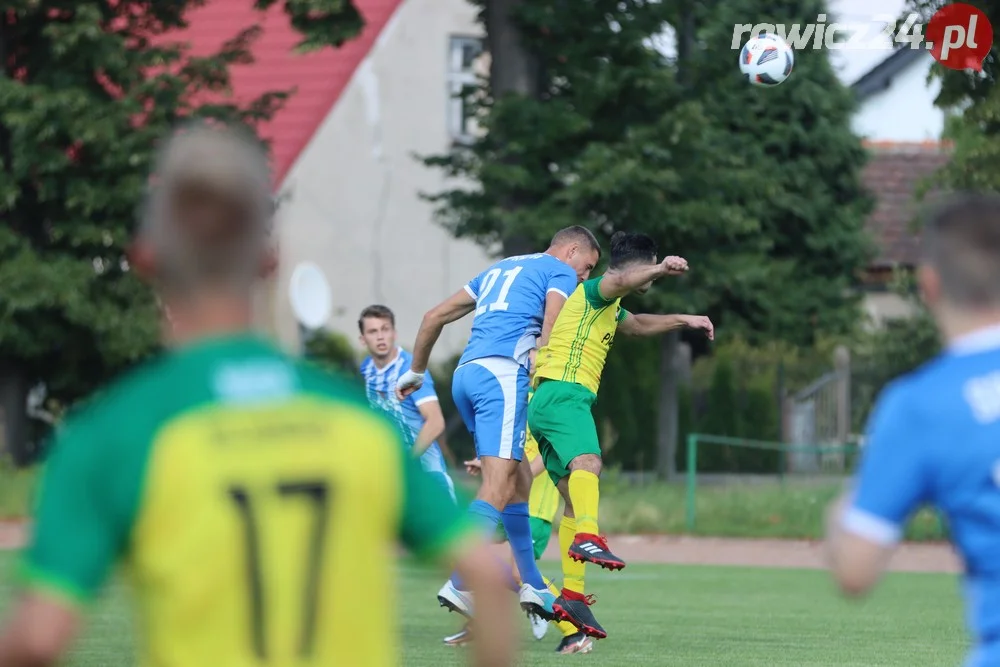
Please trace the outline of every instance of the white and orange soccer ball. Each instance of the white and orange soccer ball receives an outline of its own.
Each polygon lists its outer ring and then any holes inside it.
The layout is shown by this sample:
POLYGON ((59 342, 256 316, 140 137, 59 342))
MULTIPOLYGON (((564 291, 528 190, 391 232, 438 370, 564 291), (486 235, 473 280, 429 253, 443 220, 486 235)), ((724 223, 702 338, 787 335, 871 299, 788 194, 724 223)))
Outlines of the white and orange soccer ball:
POLYGON ((794 65, 794 55, 793 51, 786 41, 779 36, 771 33, 763 33, 757 36, 750 38, 740 51, 740 68, 751 84, 768 87, 776 86, 782 83, 790 74, 794 65))

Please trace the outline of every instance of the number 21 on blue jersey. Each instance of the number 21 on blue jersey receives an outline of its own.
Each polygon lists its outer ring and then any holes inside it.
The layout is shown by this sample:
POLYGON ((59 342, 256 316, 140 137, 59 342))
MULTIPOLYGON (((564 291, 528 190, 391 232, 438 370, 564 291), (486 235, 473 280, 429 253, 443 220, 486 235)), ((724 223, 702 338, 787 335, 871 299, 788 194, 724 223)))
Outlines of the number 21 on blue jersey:
POLYGON ((484 277, 481 292, 476 302, 475 317, 490 311, 507 311, 509 304, 506 299, 517 276, 521 271, 523 267, 517 266, 506 271, 496 268, 491 269, 484 277), (502 274, 503 280, 498 292, 494 295, 493 291, 502 274))

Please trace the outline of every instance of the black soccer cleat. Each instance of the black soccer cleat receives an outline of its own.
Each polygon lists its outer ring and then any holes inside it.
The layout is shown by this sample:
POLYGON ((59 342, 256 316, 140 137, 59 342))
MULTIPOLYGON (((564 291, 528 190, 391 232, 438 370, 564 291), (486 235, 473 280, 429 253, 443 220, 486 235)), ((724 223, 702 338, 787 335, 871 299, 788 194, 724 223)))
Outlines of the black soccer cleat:
POLYGON ((566 621, 572 624, 584 634, 597 639, 607 638, 607 633, 597 621, 589 608, 597 601, 593 595, 582 596, 578 599, 567 598, 564 591, 563 595, 559 596, 553 606, 557 621, 566 621))
POLYGON ((622 559, 616 556, 610 551, 605 537, 586 533, 577 533, 568 551, 569 557, 575 561, 592 563, 609 570, 622 570, 626 564, 622 559))

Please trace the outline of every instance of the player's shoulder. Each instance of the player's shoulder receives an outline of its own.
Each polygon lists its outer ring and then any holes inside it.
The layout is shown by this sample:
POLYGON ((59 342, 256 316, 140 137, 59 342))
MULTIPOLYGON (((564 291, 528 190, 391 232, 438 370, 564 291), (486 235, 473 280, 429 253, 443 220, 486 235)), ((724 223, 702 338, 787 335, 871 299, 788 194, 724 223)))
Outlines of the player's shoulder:
POLYGON ((118 442, 152 441, 154 434, 172 415, 186 407, 196 405, 205 394, 196 390, 197 382, 184 383, 179 380, 184 373, 173 353, 160 353, 125 372, 117 379, 72 407, 54 434, 57 442, 85 439, 95 455, 103 454, 103 448, 112 447, 118 442))
POLYGON ((366 355, 359 364, 359 368, 362 374, 366 373, 368 371, 373 367, 374 363, 373 359, 370 355, 366 355))
POLYGON ((572 276, 576 280, 576 271, 567 263, 553 256, 544 254, 546 264, 550 267, 553 272, 560 274, 572 276))
POLYGON ((877 403, 877 412, 900 419, 915 419, 921 415, 927 415, 937 412, 943 401, 951 393, 945 389, 945 385, 954 384, 958 376, 952 360, 945 355, 940 355, 889 382, 881 391, 877 403))

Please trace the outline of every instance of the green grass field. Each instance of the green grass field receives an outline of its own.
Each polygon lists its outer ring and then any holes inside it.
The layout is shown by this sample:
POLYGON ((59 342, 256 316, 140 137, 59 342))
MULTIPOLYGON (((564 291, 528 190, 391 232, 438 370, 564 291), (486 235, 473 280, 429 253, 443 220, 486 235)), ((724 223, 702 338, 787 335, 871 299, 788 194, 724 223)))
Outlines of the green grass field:
MULTIPOLYGON (((908 667, 958 665, 966 645, 956 578, 947 575, 891 574, 871 599, 856 604, 836 597, 826 573, 800 570, 632 565, 622 573, 588 572, 591 590, 600 600, 593 610, 611 635, 598 643, 592 655, 560 657, 552 653, 559 633, 553 628, 542 642, 535 642, 523 622, 524 666, 566 665, 575 661, 634 667, 739 665, 769 667, 908 667)), ((435 571, 402 564, 401 627, 404 636, 402 665, 417 667, 449 667, 463 664, 463 650, 442 646, 440 638, 458 627, 460 618, 437 607, 434 597, 442 577, 435 571)), ((85 636, 67 664, 73 667, 122 667, 134 664, 127 592, 116 583, 93 609, 85 636)), ((10 554, 0 554, 0 608, 10 600, 10 554)), ((557 563, 545 563, 543 569, 555 573, 557 563)))
MULTIPOLYGON (((696 496, 697 522, 692 534, 732 537, 821 538, 826 506, 843 490, 843 481, 826 479, 819 481, 790 477, 784 484, 773 481, 733 481, 722 484, 703 483, 698 487, 696 496)), ((610 534, 679 534, 689 532, 685 524, 685 489, 683 484, 648 483, 631 483, 613 469, 602 474, 601 493, 601 527, 610 534)), ((0 519, 22 518, 30 514, 31 500, 37 481, 35 471, 18 471, 0 463, 0 519)), ((916 515, 907 528, 906 539, 915 541, 943 539, 942 527, 936 516, 926 510, 916 515)), ((456 476, 456 481, 474 493, 478 480, 456 476)))

